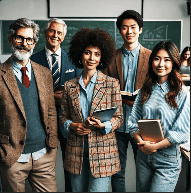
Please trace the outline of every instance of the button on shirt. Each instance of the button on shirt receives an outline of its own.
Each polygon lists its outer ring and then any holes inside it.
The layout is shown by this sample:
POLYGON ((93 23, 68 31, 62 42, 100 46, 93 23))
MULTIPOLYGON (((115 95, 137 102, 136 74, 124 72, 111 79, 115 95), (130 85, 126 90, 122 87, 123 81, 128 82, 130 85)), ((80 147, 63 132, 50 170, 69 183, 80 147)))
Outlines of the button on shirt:
MULTIPOLYGON (((50 70, 52 71, 52 59, 53 57, 52 56, 53 52, 52 52, 48 49, 45 47, 45 50, 49 65, 50 70)), ((56 58, 58 62, 59 70, 60 73, 61 69, 61 48, 60 48, 54 53, 57 54, 56 58)))
MULTIPOLYGON (((80 102, 81 110, 83 118, 83 122, 85 123, 85 121, 90 114, 91 107, 93 96, 94 91, 96 83, 97 77, 97 72, 98 74, 97 70, 96 72, 91 79, 86 88, 85 87, 82 76, 82 73, 79 80, 80 88, 80 102)), ((112 127, 111 122, 109 121, 105 122, 104 121, 105 127, 105 129, 101 129, 101 131, 105 134, 109 133, 111 131, 112 127)), ((67 120, 64 124, 64 128, 68 130, 70 130, 70 123, 72 123, 72 121, 71 120, 67 120)), ((92 130, 94 129, 93 127, 92 130)))
MULTIPOLYGON (((134 91, 136 75, 138 62, 139 57, 140 45, 140 43, 134 50, 130 51, 128 51, 123 45, 123 68, 124 86, 124 91, 129 91, 127 92, 133 93, 134 91)), ((122 126, 117 130, 120 132, 130 133, 129 132, 127 123, 131 112, 132 107, 123 104, 123 117, 124 122, 122 126)))
MULTIPOLYGON (((14 61, 12 57, 10 57, 11 63, 12 63, 13 71, 15 75, 22 84, 22 74, 21 69, 23 66, 19 64, 15 61, 14 61)), ((36 152, 32 153, 32 154, 33 159, 36 160, 40 158, 47 152, 47 148, 46 147, 36 152)), ((28 154, 21 154, 21 155, 17 161, 18 162, 29 162, 29 161, 31 154, 31 153, 26 153, 28 154)), ((31 79, 31 64, 29 59, 28 62, 26 66, 27 68, 26 73, 28 76, 30 81, 31 79)))
POLYGON ((190 135, 190 93, 184 85, 182 90, 176 97, 176 101, 179 108, 171 108, 165 99, 165 95, 169 92, 169 85, 167 80, 166 82, 160 85, 157 83, 154 84, 152 88, 152 93, 149 99, 142 105, 140 103, 140 90, 137 96, 134 104, 132 110, 128 123, 130 131, 131 136, 133 136, 133 132, 138 131, 138 125, 137 123, 139 119, 160 119, 162 128, 163 128, 164 137, 168 139, 171 144, 179 144, 187 142, 190 135))

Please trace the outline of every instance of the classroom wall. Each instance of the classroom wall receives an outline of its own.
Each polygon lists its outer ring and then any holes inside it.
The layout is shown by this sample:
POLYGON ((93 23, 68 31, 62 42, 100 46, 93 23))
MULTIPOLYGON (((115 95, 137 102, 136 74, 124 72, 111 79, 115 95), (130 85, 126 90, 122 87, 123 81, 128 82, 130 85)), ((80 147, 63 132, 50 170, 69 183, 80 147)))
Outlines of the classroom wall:
MULTIPOLYGON (((185 46, 190 46, 190 17, 187 13, 187 9, 186 0, 144 0, 143 15, 144 20, 183 20, 182 37, 182 46, 180 52, 181 52, 185 46)), ((0 0, 0 20, 14 20, 21 17, 26 17, 30 19, 39 20, 48 20, 47 0, 0 0)), ((136 4, 131 2, 137 2, 137 7, 136 11, 140 10, 141 6, 140 4, 141 0, 126 0, 129 4, 127 3, 124 7, 124 3, 119 3, 117 8, 112 10, 114 16, 119 15, 119 10, 134 9, 136 4)), ((10 55, 2 55, 1 48, 0 46, 0 62, 4 62, 10 55)), ((68 3, 71 2, 72 6, 74 3, 76 7, 80 0, 73 0, 71 1, 67 1, 68 3)), ((65 1, 59 1, 59 7, 64 7, 64 3, 65 1), (61 5, 60 2, 64 2, 61 5)), ((2 46, 1 38, 0 39, 0 45, 2 46)), ((82 6, 79 10, 83 9, 82 6)), ((115 0, 119 2, 121 0, 115 0)), ((96 11, 99 12, 99 9, 96 11)), ((1 37, 1 33, 0 36, 1 37)))

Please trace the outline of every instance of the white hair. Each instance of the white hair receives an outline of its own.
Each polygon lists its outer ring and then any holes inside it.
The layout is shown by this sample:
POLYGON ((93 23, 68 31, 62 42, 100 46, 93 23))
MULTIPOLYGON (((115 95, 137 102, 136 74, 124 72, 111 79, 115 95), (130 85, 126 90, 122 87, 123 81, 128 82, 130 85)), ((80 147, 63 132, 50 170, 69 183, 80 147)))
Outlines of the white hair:
POLYGON ((52 22, 58 23, 62 24, 64 28, 63 32, 64 36, 66 35, 67 31, 67 27, 66 23, 62 20, 61 19, 53 18, 54 19, 50 19, 47 24, 45 30, 48 30, 52 22))

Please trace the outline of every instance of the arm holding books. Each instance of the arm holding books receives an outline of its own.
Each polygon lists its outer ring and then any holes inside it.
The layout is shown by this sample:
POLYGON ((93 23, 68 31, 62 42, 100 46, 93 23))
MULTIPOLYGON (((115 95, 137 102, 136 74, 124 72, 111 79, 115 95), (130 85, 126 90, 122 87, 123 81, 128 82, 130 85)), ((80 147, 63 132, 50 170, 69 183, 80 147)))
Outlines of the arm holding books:
POLYGON ((128 122, 128 127, 130 128, 130 132, 131 136, 135 138, 135 139, 138 143, 137 144, 142 151, 143 152, 147 154, 150 154, 157 151, 159 149, 165 148, 171 145, 170 141, 166 138, 163 140, 157 143, 152 142, 148 141, 144 141, 141 136, 140 132, 138 128, 138 120, 142 119, 142 106, 140 103, 140 92, 139 92, 136 98, 133 109, 132 110, 130 118, 128 122))
POLYGON ((143 139, 141 137, 140 132, 136 131, 138 132, 134 132, 133 135, 134 139, 135 138, 138 143, 137 144, 143 153, 150 154, 157 151, 159 149, 165 148, 171 145, 171 144, 167 138, 166 138, 161 141, 157 143, 147 141, 143 141, 143 139))

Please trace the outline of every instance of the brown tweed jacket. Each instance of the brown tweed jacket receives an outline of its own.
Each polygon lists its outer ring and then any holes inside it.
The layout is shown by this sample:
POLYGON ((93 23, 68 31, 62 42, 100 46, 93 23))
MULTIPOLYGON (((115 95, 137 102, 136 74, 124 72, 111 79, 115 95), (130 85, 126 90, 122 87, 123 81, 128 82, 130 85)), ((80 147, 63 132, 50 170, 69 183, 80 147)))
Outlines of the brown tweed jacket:
MULTIPOLYGON (((93 131, 88 134, 89 150, 89 158, 92 175, 96 178, 110 176, 118 172, 121 168, 120 163, 117 143, 114 131, 120 127, 123 123, 123 113, 121 97, 120 92, 120 88, 119 84, 117 80, 106 75, 98 71, 97 81, 94 92, 92 102, 90 114, 91 116, 95 110, 109 108, 113 106, 118 106, 118 108, 112 118, 111 117, 112 128, 111 132, 107 134, 103 134, 103 132, 99 130, 97 131, 93 131)), ((81 111, 80 102, 80 93, 79 76, 74 79, 65 83, 63 95, 61 109, 62 107, 62 113, 60 117, 60 120, 63 126, 66 120, 71 120, 76 123, 83 123, 83 119, 81 111)), ((84 136, 77 135, 76 132, 73 131, 69 136, 67 140, 66 151, 64 163, 64 168, 73 174, 80 175, 81 173, 83 160, 84 146, 84 136)))
MULTIPOLYGON (((26 138, 27 127, 27 123, 23 104, 22 100, 15 75, 13 71, 12 65, 10 59, 0 65, 0 153, 1 161, 7 166, 12 166, 18 159, 23 151, 26 138)), ((53 84, 51 72, 46 68, 38 64, 31 61, 32 68, 33 70, 37 85, 40 103, 40 107, 41 119, 45 130, 47 135, 46 142, 48 146, 52 148, 56 148, 59 144, 57 130, 57 116, 55 106, 54 96, 53 91, 53 84)))
MULTIPOLYGON (((140 89, 143 85, 148 69, 149 65, 148 67, 149 58, 151 53, 151 50, 149 50, 141 45, 140 46, 139 58, 138 63, 136 75, 135 86, 135 90, 140 89)), ((119 79, 120 84, 120 88, 123 92, 124 88, 124 84, 123 71, 122 47, 116 51, 115 61, 114 59, 112 63, 106 70, 103 71, 103 72, 108 75, 117 79, 119 79)))

